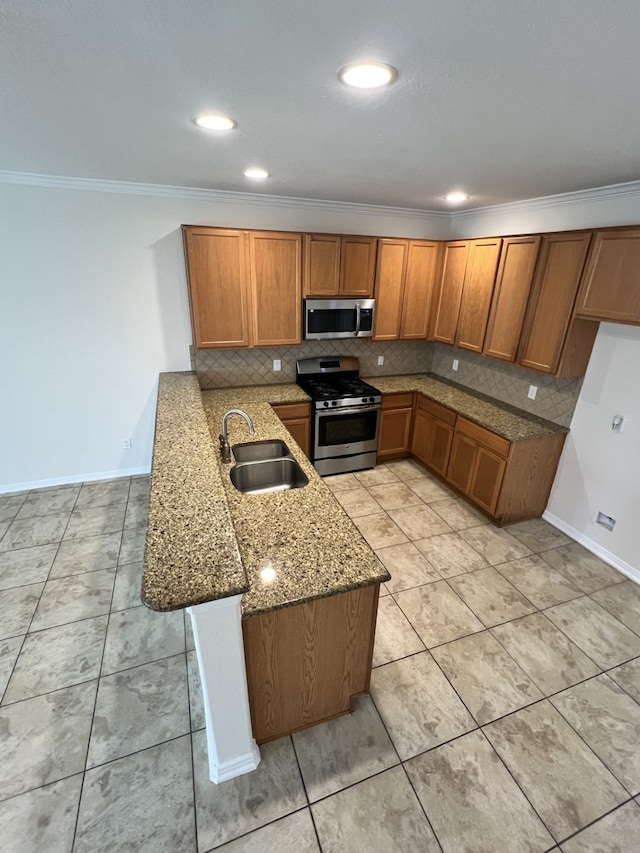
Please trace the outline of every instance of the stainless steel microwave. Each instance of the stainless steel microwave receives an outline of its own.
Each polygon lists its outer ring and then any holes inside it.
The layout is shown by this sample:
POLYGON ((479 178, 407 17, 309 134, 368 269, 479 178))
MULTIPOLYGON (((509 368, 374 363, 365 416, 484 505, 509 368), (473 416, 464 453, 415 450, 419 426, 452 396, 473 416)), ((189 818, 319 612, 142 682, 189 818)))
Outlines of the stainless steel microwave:
POLYGON ((362 337, 372 337, 373 331, 375 299, 304 299, 304 339, 332 339, 362 337))

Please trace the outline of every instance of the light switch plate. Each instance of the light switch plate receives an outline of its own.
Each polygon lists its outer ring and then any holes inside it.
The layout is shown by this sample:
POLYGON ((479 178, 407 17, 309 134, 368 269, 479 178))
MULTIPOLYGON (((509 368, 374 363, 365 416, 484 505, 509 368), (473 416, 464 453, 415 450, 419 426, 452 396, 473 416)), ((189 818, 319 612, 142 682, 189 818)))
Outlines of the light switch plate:
POLYGON ((377 360, 377 364, 378 366, 382 366, 384 363, 384 356, 382 355, 378 355, 377 360))
POLYGON ((273 359, 273 371, 276 372, 281 371, 281 359, 273 359))
POLYGON ((529 399, 534 400, 536 399, 537 391, 537 386, 531 385, 530 384, 528 392, 528 395, 527 395, 529 399))
POLYGON ((452 370, 454 371, 458 371, 459 367, 459 360, 457 359, 453 359, 452 366, 452 370))

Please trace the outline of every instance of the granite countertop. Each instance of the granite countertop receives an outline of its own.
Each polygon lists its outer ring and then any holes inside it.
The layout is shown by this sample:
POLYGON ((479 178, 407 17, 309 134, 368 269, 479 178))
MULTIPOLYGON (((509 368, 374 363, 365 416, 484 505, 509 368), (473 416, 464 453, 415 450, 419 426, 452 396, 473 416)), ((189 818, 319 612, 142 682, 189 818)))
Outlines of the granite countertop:
POLYGON ((268 404, 307 402, 309 398, 295 384, 287 384, 200 392, 194 374, 161 374, 152 476, 149 522, 143 580, 143 601, 154 610, 173 610, 243 592, 242 607, 243 618, 384 581, 391 577, 268 404), (256 433, 250 437, 242 417, 228 418, 229 443, 278 438, 284 440, 310 481, 304 488, 261 495, 244 495, 234 488, 227 474, 233 463, 223 464, 212 437, 219 433, 223 413, 230 408, 242 408, 252 419, 256 433))
MULTIPOLYGON (((143 601, 154 610, 169 611, 241 593, 243 618, 390 579, 388 573, 269 405, 308 402, 310 398, 294 383, 200 391, 195 373, 161 373, 159 385, 148 526, 142 589, 143 601), (304 488, 262 495, 243 495, 232 486, 228 472, 233 463, 222 464, 216 441, 224 411, 241 407, 252 418, 256 433, 249 438, 244 420, 232 416, 228 422, 230 443, 279 438, 287 444, 310 481, 304 488)), ((401 376, 375 376, 368 380, 384 393, 418 392, 512 442, 568 431, 564 428, 430 374, 414 374, 401 376)))
POLYGON ((473 422, 511 441, 518 441, 569 432, 567 428, 535 416, 444 379, 430 374, 416 374, 400 376, 377 376, 366 379, 383 393, 419 392, 473 422))
POLYGON ((160 375, 152 467, 149 513, 142 584, 142 601, 154 610, 166 611, 246 592, 248 585, 237 544, 208 425, 202 406, 201 393, 195 373, 166 373, 160 375))

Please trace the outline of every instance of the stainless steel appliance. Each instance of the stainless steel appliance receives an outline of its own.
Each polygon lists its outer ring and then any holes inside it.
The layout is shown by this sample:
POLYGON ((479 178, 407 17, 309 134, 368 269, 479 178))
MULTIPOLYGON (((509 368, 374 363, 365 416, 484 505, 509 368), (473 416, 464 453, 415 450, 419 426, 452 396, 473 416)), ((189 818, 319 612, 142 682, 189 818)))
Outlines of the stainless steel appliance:
POLYGON ((373 333, 375 299, 305 299, 304 304, 304 339, 334 339, 360 337, 371 337, 373 333))
POLYGON ((326 475, 349 472, 375 467, 376 459, 381 391, 359 379, 359 363, 356 357, 343 357, 310 358, 298 360, 296 366, 297 382, 311 398, 313 411, 311 443, 313 464, 320 475, 326 475))

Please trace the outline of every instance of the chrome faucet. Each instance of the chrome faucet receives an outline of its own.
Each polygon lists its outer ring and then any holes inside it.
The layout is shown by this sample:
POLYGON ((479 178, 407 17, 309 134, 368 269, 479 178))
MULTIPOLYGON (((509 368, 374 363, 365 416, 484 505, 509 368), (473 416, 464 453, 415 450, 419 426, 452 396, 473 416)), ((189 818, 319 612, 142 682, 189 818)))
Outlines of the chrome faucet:
POLYGON ((247 423, 249 434, 254 434, 255 430, 251 419, 244 411, 237 409, 229 410, 223 415, 221 433, 219 437, 221 457, 222 463, 229 463, 231 460, 231 453, 227 435, 227 420, 230 415, 240 415, 247 423))

